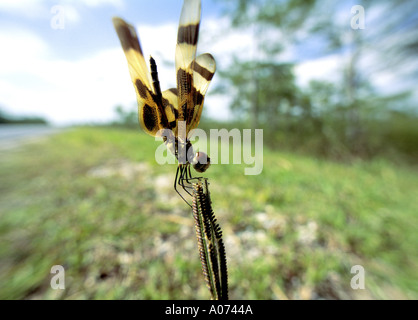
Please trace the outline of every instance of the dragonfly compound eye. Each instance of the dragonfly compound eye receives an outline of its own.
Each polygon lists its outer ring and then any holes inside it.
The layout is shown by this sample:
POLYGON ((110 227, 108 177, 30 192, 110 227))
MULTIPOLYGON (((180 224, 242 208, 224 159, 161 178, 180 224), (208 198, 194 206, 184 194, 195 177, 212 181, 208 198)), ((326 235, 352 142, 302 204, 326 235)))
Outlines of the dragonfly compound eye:
POLYGON ((192 161, 193 167, 197 172, 204 172, 209 168, 210 164, 210 159, 206 153, 204 152, 197 152, 195 156, 192 161))

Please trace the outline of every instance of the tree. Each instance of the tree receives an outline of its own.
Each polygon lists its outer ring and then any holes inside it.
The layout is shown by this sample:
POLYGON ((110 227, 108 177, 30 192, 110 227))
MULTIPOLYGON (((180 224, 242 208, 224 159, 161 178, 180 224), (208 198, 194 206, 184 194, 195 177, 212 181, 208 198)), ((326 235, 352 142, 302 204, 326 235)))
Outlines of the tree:
POLYGON ((231 16, 233 28, 240 28, 252 25, 253 36, 257 54, 250 60, 241 59, 236 56, 231 67, 226 72, 219 72, 229 85, 228 91, 233 97, 230 109, 243 118, 250 119, 252 129, 264 127, 270 132, 275 132, 279 127, 284 125, 291 129, 290 122, 285 122, 283 117, 288 118, 292 116, 292 107, 296 100, 296 91, 295 77, 293 71, 293 64, 287 61, 280 61, 277 57, 283 49, 286 43, 290 41, 293 34, 309 12, 310 8, 314 1, 286 1, 279 7, 275 1, 269 0, 246 1, 240 0, 228 0, 226 4, 226 13, 231 16), (271 37, 284 40, 279 42, 271 41, 271 37), (281 28, 277 28, 279 24, 281 28))
POLYGON ((397 1, 389 3, 381 0, 371 0, 357 1, 356 6, 343 8, 339 2, 323 0, 318 2, 314 12, 322 12, 324 7, 331 8, 331 12, 346 12, 350 9, 351 28, 347 28, 348 23, 347 19, 330 19, 325 15, 315 15, 317 20, 309 32, 325 43, 323 54, 338 52, 346 57, 344 72, 342 83, 345 90, 341 92, 340 100, 343 108, 339 112, 343 113, 345 120, 342 124, 345 129, 341 140, 353 154, 364 155, 372 155, 371 143, 370 120, 377 121, 385 113, 387 118, 402 102, 401 110, 407 111, 408 98, 414 89, 408 82, 414 83, 418 74, 418 61, 414 49, 418 48, 418 38, 415 34, 418 27, 418 2, 397 1), (385 85, 384 91, 376 86, 377 80, 388 77, 396 78, 396 83, 385 85), (360 29, 353 26, 358 22, 360 29), (363 19, 366 21, 354 21, 356 19, 363 19))
POLYGON ((138 121, 137 110, 133 109, 129 111, 125 111, 123 107, 122 106, 119 106, 115 107, 115 112, 117 116, 116 124, 122 125, 128 127, 137 127, 138 125, 138 121))
POLYGON ((253 33, 256 54, 250 59, 245 60, 237 56, 229 69, 221 74, 229 85, 228 92, 233 94, 232 109, 245 118, 252 119, 252 127, 261 125, 270 130, 271 135, 280 130, 288 135, 298 135, 300 141, 315 136, 326 145, 331 144, 338 147, 341 153, 368 156, 376 150, 375 124, 392 115, 394 111, 409 112, 407 100, 414 97, 412 93, 418 73, 418 61, 415 53, 418 46, 416 31, 418 27, 418 2, 396 1, 390 4, 380 0, 365 0, 354 3, 363 7, 366 21, 359 21, 360 28, 353 28, 354 15, 351 3, 326 0, 307 1, 287 0, 282 1, 266 0, 247 1, 243 0, 225 0, 225 7, 233 28, 239 28, 253 33), (312 59, 330 54, 339 55, 341 63, 341 80, 331 83, 312 82, 308 88, 297 88, 291 66, 303 59, 312 59), (279 54, 289 46, 299 53, 293 61, 284 61, 279 54), (384 91, 378 85, 384 77, 392 77, 398 81, 392 85, 385 84, 384 91), (330 95, 328 101, 321 97, 325 94, 330 95), (324 105, 318 106, 320 99, 324 105), (315 49, 310 52, 306 47, 315 49))

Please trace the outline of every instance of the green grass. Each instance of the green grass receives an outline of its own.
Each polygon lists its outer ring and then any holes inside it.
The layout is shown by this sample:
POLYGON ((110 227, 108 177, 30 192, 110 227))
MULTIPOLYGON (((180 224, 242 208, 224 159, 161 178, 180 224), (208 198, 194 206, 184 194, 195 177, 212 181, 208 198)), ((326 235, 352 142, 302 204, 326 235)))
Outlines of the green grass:
MULTIPOLYGON (((106 128, 77 128, 51 137, 44 141, 2 152, 0 160, 0 299, 209 299, 209 293, 205 286, 199 260, 191 211, 179 198, 172 187, 176 165, 158 166, 153 158, 155 150, 161 143, 139 132, 106 128), (53 290, 50 286, 51 277, 50 270, 53 265, 62 265, 65 269, 65 290, 53 290)), ((381 160, 347 165, 264 148, 264 172, 257 176, 244 176, 245 165, 213 165, 204 176, 209 178, 214 210, 224 233, 228 262, 231 299, 418 299, 417 259, 417 171, 412 168, 396 166, 381 160), (351 268, 361 264, 366 270, 365 290, 354 290, 350 288, 351 268)))

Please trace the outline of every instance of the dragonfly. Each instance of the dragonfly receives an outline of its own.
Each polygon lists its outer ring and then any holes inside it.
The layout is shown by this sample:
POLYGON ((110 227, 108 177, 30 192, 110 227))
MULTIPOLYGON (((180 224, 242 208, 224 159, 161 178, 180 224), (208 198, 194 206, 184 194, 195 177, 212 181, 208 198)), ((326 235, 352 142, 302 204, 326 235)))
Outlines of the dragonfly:
POLYGON ((212 55, 207 53, 196 56, 201 14, 201 0, 184 0, 179 23, 175 53, 175 60, 177 87, 166 90, 162 92, 158 76, 157 65, 154 59, 150 57, 150 70, 147 66, 138 36, 134 27, 119 17, 113 17, 113 23, 127 60, 131 79, 136 92, 139 122, 143 130, 148 134, 155 137, 162 137, 168 149, 177 159, 178 165, 174 182, 174 189, 187 204, 191 205, 184 197, 179 190, 178 185, 188 194, 192 196, 192 181, 202 179, 202 177, 194 177, 191 172, 191 165, 197 173, 204 173, 210 166, 210 158, 206 153, 201 151, 194 153, 193 147, 190 141, 193 131, 199 124, 202 112, 205 95, 216 70, 216 62, 212 55))

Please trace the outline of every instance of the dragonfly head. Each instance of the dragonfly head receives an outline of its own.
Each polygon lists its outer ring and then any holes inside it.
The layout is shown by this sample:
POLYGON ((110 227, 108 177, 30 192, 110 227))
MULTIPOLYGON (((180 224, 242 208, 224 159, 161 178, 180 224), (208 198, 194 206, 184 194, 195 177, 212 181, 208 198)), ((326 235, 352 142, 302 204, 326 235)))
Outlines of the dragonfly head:
POLYGON ((201 151, 197 152, 196 153, 191 163, 196 171, 200 173, 204 172, 209 168, 210 164, 210 159, 206 153, 204 152, 199 152, 201 151))

